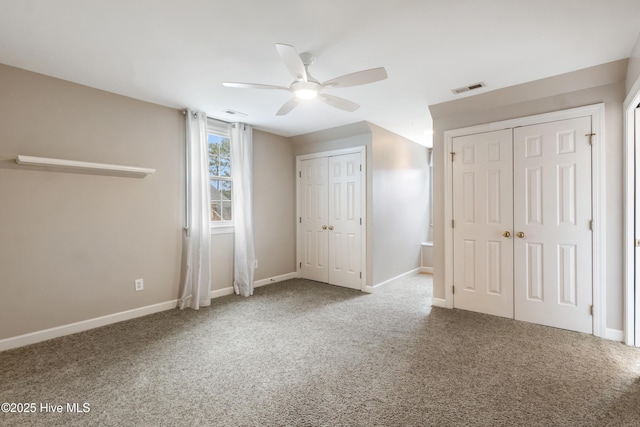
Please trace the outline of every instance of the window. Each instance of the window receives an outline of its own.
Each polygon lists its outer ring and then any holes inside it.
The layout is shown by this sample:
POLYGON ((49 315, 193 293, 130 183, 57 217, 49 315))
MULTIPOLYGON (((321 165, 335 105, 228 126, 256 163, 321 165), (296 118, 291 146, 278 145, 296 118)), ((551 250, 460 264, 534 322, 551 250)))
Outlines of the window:
POLYGON ((231 172, 232 164, 230 150, 230 144, 229 133, 227 124, 209 119, 208 121, 207 136, 209 155, 209 170, 211 189, 211 218, 212 226, 225 225, 227 226, 232 225, 233 214, 232 209, 232 183, 231 172))

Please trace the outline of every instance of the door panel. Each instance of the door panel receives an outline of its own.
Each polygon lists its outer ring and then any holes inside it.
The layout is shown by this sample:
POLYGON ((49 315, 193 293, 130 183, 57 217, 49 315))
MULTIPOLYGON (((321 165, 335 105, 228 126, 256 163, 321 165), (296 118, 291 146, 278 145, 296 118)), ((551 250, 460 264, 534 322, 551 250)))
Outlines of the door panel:
POLYGON ((456 263, 454 270, 454 307, 506 317, 513 317, 513 258, 512 239, 503 235, 506 230, 511 233, 513 220, 512 131, 508 129, 499 131, 453 138, 453 150, 457 157, 453 163, 454 249, 454 259, 456 263))
POLYGON ((327 158, 305 160, 301 162, 301 189, 300 193, 301 218, 302 256, 301 277, 322 282, 328 282, 328 234, 322 227, 326 227, 328 222, 328 214, 327 199, 328 195, 327 180, 327 173, 328 163, 327 158))
POLYGON ((514 199, 515 319, 582 332, 592 333, 592 318, 590 311, 592 300, 592 239, 590 227, 591 213, 591 148, 588 135, 591 131, 591 117, 579 118, 522 127, 514 129, 514 199))
POLYGON ((360 169, 360 153, 349 154, 329 157, 329 209, 329 230, 328 234, 329 260, 329 273, 328 283, 357 289, 361 289, 362 248, 361 201, 362 173, 360 169))

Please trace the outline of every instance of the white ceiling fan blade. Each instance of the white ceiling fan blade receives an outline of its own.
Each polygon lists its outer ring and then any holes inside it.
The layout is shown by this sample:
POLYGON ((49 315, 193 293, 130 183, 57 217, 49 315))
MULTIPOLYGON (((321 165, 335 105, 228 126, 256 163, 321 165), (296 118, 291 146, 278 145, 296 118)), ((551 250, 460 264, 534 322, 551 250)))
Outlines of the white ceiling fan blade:
POLYGON ((261 84, 246 83, 234 82, 224 82, 223 85, 227 87, 241 88, 258 89, 282 90, 289 90, 289 88, 281 86, 261 84))
POLYGON ((298 97, 294 97, 285 102, 275 115, 279 116, 288 114, 288 113, 298 105, 300 101, 298 97))
POLYGON ((334 88, 354 86, 366 84, 386 79, 387 77, 387 73, 384 67, 375 68, 361 71, 345 75, 335 78, 323 83, 323 87, 328 88, 334 88))
POLYGON ((276 44, 276 48, 281 58, 293 76, 295 76, 296 80, 300 80, 307 81, 307 73, 304 64, 297 51, 293 46, 285 44, 276 44))
POLYGON ((317 96, 321 100, 331 106, 347 112, 352 112, 358 109, 360 105, 346 99, 326 94, 321 94, 317 96))

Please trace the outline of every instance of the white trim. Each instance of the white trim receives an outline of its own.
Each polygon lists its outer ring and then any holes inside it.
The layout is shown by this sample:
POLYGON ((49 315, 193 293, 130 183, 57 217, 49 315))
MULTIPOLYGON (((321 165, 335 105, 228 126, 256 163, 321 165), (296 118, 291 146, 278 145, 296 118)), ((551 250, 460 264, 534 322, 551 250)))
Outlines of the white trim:
POLYGON ((606 333, 606 305, 607 289, 606 270, 607 266, 606 257, 606 194, 605 147, 605 118, 604 103, 595 105, 592 114, 592 133, 595 133, 592 140, 592 214, 593 226, 592 247, 593 305, 595 312, 593 318, 593 336, 604 337, 606 333))
POLYGON ((600 337, 604 337, 606 330, 606 232, 605 221, 606 185, 604 165, 605 118, 604 103, 592 105, 480 125, 444 131, 444 160, 445 258, 445 308, 453 308, 452 278, 453 274, 453 229, 450 224, 453 218, 452 207, 452 186, 453 182, 452 171, 452 164, 450 155, 453 145, 453 138, 468 135, 574 118, 588 116, 592 117, 592 130, 596 134, 593 140, 592 161, 592 214, 594 227, 592 244, 593 274, 593 303, 594 307, 593 326, 593 334, 600 337))
POLYGON ((226 287, 221 289, 213 290, 210 293, 210 298, 213 299, 233 294, 234 292, 234 288, 232 287, 226 287))
POLYGON ((225 234, 231 234, 235 233, 235 227, 233 224, 215 225, 214 224, 216 223, 211 223, 210 230, 210 234, 212 235, 225 234))
POLYGON ((374 285, 373 287, 374 289, 393 282, 400 279, 411 276, 415 276, 419 274, 421 270, 421 268, 418 268, 414 269, 396 276, 382 282, 374 285))
POLYGON ((432 274, 433 272, 433 267, 422 267, 419 269, 419 273, 432 274))
POLYGON ((207 131, 210 131, 212 133, 227 137, 228 139, 230 136, 230 127, 231 123, 218 119, 213 118, 211 117, 207 117, 207 131))
POLYGON ((301 161, 306 160, 325 157, 338 156, 348 154, 360 153, 366 150, 366 146, 354 146, 356 147, 351 147, 340 149, 318 152, 300 155, 296 156, 296 159, 301 161))
POLYGON ((624 340, 624 334, 622 330, 619 330, 607 328, 606 331, 604 338, 608 340, 619 342, 623 342, 624 340))
POLYGON ((441 298, 434 298, 436 297, 432 298, 431 306, 435 307, 448 308, 446 300, 441 298))
POLYGON ((453 171, 452 162, 450 161, 453 144, 453 137, 457 135, 457 131, 444 131, 444 141, 445 145, 444 156, 444 217, 445 221, 443 225, 445 230, 445 244, 444 248, 445 264, 444 274, 445 288, 445 292, 444 305, 437 306, 452 309, 453 307, 453 261, 454 257, 453 230, 451 226, 453 219, 453 213, 452 209, 453 203, 453 193, 452 189, 453 183, 453 171))
POLYGON ((177 299, 165 302, 151 305, 95 318, 43 330, 0 340, 0 351, 3 351, 36 343, 108 325, 176 308, 178 303, 177 299))
POLYGON ((629 345, 640 346, 640 324, 636 324, 636 309, 639 305, 635 291, 635 206, 635 121, 634 112, 640 101, 640 77, 628 93, 623 105, 624 113, 623 182, 623 254, 624 312, 623 316, 624 322, 623 342, 629 345))
MULTIPOLYGON (((299 277, 298 272, 289 273, 255 281, 254 282, 254 288, 263 286, 287 280, 299 277)), ((209 297, 213 299, 225 296, 234 294, 234 290, 233 286, 223 288, 212 291, 211 292, 209 297)))
POLYGON ((298 278, 299 276, 298 272, 293 272, 285 274, 276 276, 269 278, 259 280, 254 282, 254 288, 263 286, 283 281, 291 279, 298 278))
POLYGON ((362 247, 361 266, 361 291, 369 293, 373 292, 373 287, 367 285, 367 246, 366 242, 367 232, 367 206, 366 202, 367 190, 367 171, 366 146, 356 146, 354 147, 318 152, 296 156, 296 214, 295 218, 296 224, 296 267, 297 277, 301 277, 300 264, 302 257, 301 225, 298 218, 301 216, 299 195, 300 193, 300 185, 301 161, 317 158, 359 153, 360 155, 360 164, 362 165, 361 188, 361 211, 362 219, 361 242, 362 247))
MULTIPOLYGON (((178 306, 178 299, 151 305, 103 316, 39 331, 0 340, 0 352, 60 337, 77 333, 123 321, 145 316, 159 312, 174 309, 178 306)), ((297 273, 294 272, 254 282, 254 287, 264 286, 265 285, 298 277, 297 273)), ((234 294, 234 287, 227 287, 211 291, 210 296, 212 299, 234 294)))

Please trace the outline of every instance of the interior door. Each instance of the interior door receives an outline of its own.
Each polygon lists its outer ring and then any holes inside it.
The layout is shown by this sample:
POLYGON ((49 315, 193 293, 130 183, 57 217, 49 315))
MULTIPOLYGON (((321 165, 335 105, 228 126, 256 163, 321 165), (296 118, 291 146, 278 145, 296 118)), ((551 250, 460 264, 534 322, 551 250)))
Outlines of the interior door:
POLYGON ((513 247, 512 238, 513 210, 512 129, 503 130, 454 138, 453 143, 454 158, 453 165, 454 271, 454 307, 506 317, 513 318, 513 247))
POLYGON ((301 277, 322 282, 328 282, 328 235, 327 231, 328 217, 328 158, 322 158, 310 159, 301 161, 300 192, 299 196, 301 237, 301 277))
POLYGON ((361 192, 362 174, 360 164, 360 153, 355 153, 329 157, 329 204, 328 240, 329 258, 329 283, 357 289, 361 289, 362 243, 362 226, 361 222, 362 214, 361 192))
POLYGON ((573 119, 514 128, 514 201, 515 319, 571 330, 589 333, 593 331, 591 310, 592 300, 591 165, 591 117, 573 119))

